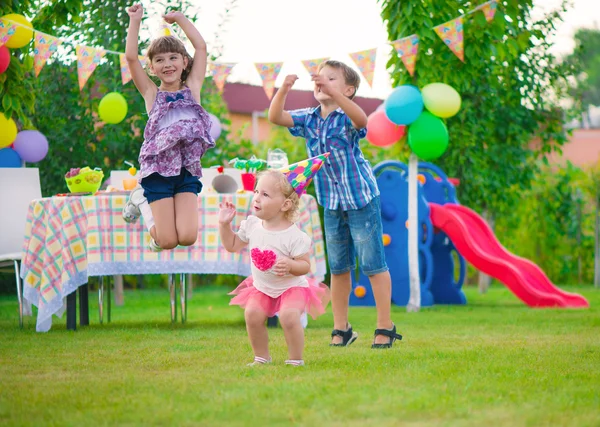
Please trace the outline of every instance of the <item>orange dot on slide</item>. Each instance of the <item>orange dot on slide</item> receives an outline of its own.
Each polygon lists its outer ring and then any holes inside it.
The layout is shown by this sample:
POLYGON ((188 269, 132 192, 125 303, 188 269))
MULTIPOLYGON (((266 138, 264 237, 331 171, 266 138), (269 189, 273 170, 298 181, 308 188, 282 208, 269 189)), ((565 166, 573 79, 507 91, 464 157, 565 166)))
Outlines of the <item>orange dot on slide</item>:
POLYGON ((359 285, 354 289, 354 293, 357 298, 363 298, 366 294, 366 288, 363 286, 359 285))
POLYGON ((382 238, 383 244, 384 246, 388 246, 391 242, 392 239, 390 235, 388 234, 383 234, 382 238))
POLYGON ((421 184, 425 184, 426 180, 425 176, 421 174, 420 173, 417 177, 418 180, 421 184))

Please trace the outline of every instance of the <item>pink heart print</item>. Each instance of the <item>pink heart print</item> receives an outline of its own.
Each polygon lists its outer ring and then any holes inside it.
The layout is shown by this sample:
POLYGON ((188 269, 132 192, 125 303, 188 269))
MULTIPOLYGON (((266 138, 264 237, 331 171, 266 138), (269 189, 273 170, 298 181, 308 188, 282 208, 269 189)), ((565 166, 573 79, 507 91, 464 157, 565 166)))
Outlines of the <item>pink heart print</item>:
POLYGON ((277 256, 274 252, 270 250, 266 250, 262 251, 256 247, 251 250, 251 257, 254 264, 258 269, 262 271, 266 271, 270 269, 275 264, 277 256))

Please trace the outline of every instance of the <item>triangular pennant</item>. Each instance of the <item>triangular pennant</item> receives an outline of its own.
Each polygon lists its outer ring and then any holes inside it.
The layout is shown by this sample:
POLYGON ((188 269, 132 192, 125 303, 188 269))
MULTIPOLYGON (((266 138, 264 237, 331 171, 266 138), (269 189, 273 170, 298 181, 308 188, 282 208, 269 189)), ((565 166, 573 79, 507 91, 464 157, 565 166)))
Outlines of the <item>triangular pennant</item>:
POLYGON ((34 39, 34 66, 35 76, 38 77, 48 58, 56 52, 58 47, 62 44, 61 40, 55 37, 37 32, 36 31, 34 39))
POLYGON ((497 9, 497 0, 491 0, 477 7, 475 10, 480 10, 483 12, 486 19, 488 23, 492 21, 494 17, 495 13, 497 9))
POLYGON ((15 33, 17 28, 16 24, 9 22, 10 21, 0 19, 0 47, 6 44, 6 43, 15 33))
MULTIPOLYGON (((122 83, 124 85, 128 83, 132 78, 130 68, 124 54, 119 54, 122 83)), ((146 58, 142 55, 138 56, 141 65, 144 67, 146 66, 146 58)))
POLYGON ((398 54, 401 58, 407 70, 412 77, 413 77, 415 69, 419 43, 419 39, 418 35, 414 34, 407 37, 394 41, 391 43, 394 48, 398 54))
POLYGON ((277 62, 273 63, 255 63, 255 66, 263 82, 263 87, 268 98, 271 100, 274 92, 274 86, 275 82, 283 64, 282 62, 277 62))
POLYGON ((374 70, 376 57, 376 53, 377 49, 373 48, 353 53, 350 53, 350 56, 356 64, 364 77, 367 81, 370 86, 372 86, 374 74, 374 70))
POLYGON ((220 92, 222 92, 224 88, 226 80, 231 71, 235 64, 222 64, 212 63, 210 65, 211 73, 213 77, 215 84, 220 92))
POLYGON ((278 170, 285 174, 288 181, 292 186, 297 194, 301 196, 310 183, 317 172, 323 165, 330 153, 328 152, 290 165, 278 170))
POLYGON ((87 81, 105 54, 105 50, 80 45, 76 46, 78 78, 80 91, 84 87, 87 81))
POLYGON ((435 27, 434 30, 442 40, 455 54, 460 60, 464 62, 463 30, 462 16, 435 27))
POLYGON ((301 61, 304 66, 310 75, 316 75, 318 72, 318 66, 323 62, 324 62, 330 58, 327 57, 323 57, 325 58, 320 58, 307 60, 303 60, 301 61))

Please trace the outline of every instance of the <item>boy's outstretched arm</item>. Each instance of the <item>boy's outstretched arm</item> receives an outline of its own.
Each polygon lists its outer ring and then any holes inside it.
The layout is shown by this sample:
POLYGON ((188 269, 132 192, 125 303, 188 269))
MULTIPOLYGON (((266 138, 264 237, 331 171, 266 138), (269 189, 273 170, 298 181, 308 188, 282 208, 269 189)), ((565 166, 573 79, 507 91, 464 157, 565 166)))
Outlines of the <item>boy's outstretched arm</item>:
POLYGON ((269 108, 268 117, 269 121, 275 124, 287 127, 289 128, 294 126, 294 122, 290 114, 284 110, 284 106, 287 95, 298 78, 298 75, 287 75, 282 86, 276 93, 272 100, 269 108))

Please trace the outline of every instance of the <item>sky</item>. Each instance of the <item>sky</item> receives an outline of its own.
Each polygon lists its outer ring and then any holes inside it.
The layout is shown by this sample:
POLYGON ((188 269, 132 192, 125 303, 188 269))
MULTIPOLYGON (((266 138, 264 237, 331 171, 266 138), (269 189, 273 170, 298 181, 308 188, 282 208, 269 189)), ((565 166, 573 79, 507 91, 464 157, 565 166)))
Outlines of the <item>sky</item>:
MULTIPOLYGON (((340 60, 354 66, 348 53, 378 47, 374 81, 371 89, 364 79, 358 92, 358 96, 385 98, 392 88, 385 66, 391 53, 391 48, 387 43, 387 32, 380 15, 381 5, 375 0, 236 0, 237 5, 228 15, 228 21, 219 29, 226 6, 232 0, 195 0, 198 7, 198 17, 197 26, 207 41, 210 49, 214 44, 215 35, 218 30, 224 47, 220 62, 237 63, 227 81, 262 85, 261 80, 254 66, 254 62, 284 62, 283 67, 275 85, 278 88, 287 74, 296 74, 300 77, 294 87, 298 89, 313 89, 310 77, 300 61, 324 57, 340 60)), ((559 56, 570 53, 574 45, 572 37, 577 28, 600 25, 600 11, 597 0, 572 0, 572 5, 565 17, 565 21, 557 28, 554 51, 559 56)), ((560 0, 534 0, 536 15, 560 5, 560 0)), ((159 20, 159 11, 152 9, 150 0, 141 0, 144 5, 149 7, 149 16, 158 18, 149 20, 150 31, 157 27, 159 20)))

